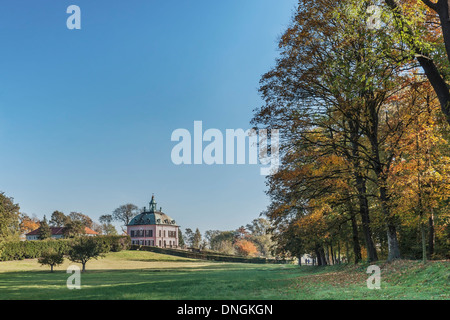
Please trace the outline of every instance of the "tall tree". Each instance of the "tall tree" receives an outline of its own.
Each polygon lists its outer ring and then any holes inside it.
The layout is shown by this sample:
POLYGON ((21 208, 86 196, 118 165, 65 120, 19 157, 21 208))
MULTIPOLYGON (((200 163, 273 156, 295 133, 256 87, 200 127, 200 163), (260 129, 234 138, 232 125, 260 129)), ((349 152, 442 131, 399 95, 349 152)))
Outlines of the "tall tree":
POLYGON ((185 243, 182 231, 180 230, 182 229, 178 229, 178 246, 182 248, 186 247, 185 246, 185 243))
POLYGON ((251 223, 246 226, 246 229, 250 231, 250 235, 249 239, 256 245, 258 250, 261 255, 267 257, 271 255, 272 247, 274 246, 274 242, 272 240, 272 226, 270 222, 266 219, 262 218, 257 218, 259 219, 254 219, 251 223))
POLYGON ((82 221, 80 220, 70 220, 70 221, 66 223, 64 231, 65 235, 65 237, 72 238, 82 235, 86 234, 86 227, 82 221))
POLYGON ((56 210, 52 213, 51 218, 49 222, 50 225, 54 227, 64 227, 70 220, 70 218, 68 217, 62 212, 56 210))
POLYGON ((186 228, 185 230, 184 237, 186 244, 189 247, 193 247, 194 232, 190 228, 186 228))
POLYGON ((50 227, 48 223, 45 214, 44 217, 42 221, 40 222, 39 235, 39 240, 43 240, 51 238, 52 234, 50 227))
MULTIPOLYGON (((378 260, 372 239, 365 182, 367 177, 363 167, 368 165, 361 161, 361 155, 368 150, 363 150, 361 123, 364 116, 362 112, 366 106, 383 100, 383 94, 373 94, 376 86, 385 85, 386 80, 392 76, 392 69, 378 62, 380 58, 373 46, 373 37, 368 33, 365 18, 349 10, 349 3, 336 5, 334 1, 300 1, 300 5, 292 25, 283 36, 280 43, 282 54, 275 68, 263 76, 260 90, 267 104, 256 115, 253 123, 260 123, 278 128, 288 137, 285 148, 289 151, 293 144, 299 146, 310 166, 324 155, 345 156, 352 165, 353 173, 355 177, 361 217, 370 261, 378 260)), ((332 177, 345 172, 338 169, 320 173, 321 178, 315 173, 305 188, 314 188, 314 181, 327 176, 332 177)))
POLYGON ((13 240, 18 240, 20 231, 20 224, 19 220, 20 212, 19 213, 20 208, 18 204, 14 203, 14 199, 6 196, 3 192, 0 192, 0 242, 4 241, 13 240))
POLYGON ((200 245, 202 241, 202 236, 198 228, 197 228, 193 236, 192 241, 192 247, 197 249, 200 248, 200 245))
POLYGON ((100 215, 99 221, 101 225, 101 230, 103 234, 108 235, 116 235, 118 234, 117 231, 112 223, 113 219, 112 215, 102 215, 101 217, 100 215))
POLYGON ((129 223, 135 216, 139 214, 139 210, 137 206, 133 204, 127 203, 129 204, 122 205, 114 210, 112 214, 113 219, 122 223, 122 231, 125 232, 126 230, 125 226, 129 224, 129 223))
POLYGON ((75 221, 79 222, 85 226, 91 229, 93 228, 93 220, 88 216, 84 214, 77 212, 71 212, 68 217, 69 217, 72 222, 76 222, 75 221))

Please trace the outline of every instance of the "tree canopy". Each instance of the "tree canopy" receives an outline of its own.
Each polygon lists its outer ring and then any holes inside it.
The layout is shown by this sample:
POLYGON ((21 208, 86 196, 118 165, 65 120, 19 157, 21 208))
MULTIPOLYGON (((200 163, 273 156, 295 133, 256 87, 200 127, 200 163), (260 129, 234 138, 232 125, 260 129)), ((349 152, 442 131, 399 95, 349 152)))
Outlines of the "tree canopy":
POLYGON ((407 232, 412 228, 422 231, 422 240, 428 233, 428 244, 423 241, 422 256, 427 249, 429 258, 434 255, 437 241, 442 235, 436 232, 437 222, 442 226, 447 223, 446 201, 449 194, 444 185, 449 185, 448 142, 448 124, 433 86, 421 72, 411 45, 431 53, 439 48, 439 39, 427 23, 431 20, 420 5, 407 8, 418 13, 400 18, 389 10, 383 2, 377 2, 381 9, 377 28, 373 28, 370 7, 373 1, 361 1, 301 0, 291 24, 279 41, 280 55, 275 66, 261 78, 260 92, 265 104, 256 110, 252 123, 257 127, 280 129, 282 164, 279 172, 267 178, 268 193, 272 201, 265 214, 274 225, 274 234, 278 241, 280 250, 289 252, 293 255, 312 254, 319 264, 335 263, 345 256, 357 262, 364 258, 374 262, 381 257, 391 260, 401 258, 407 232), (402 32, 397 31, 402 23, 407 24, 402 32), (409 194, 409 203, 400 199, 408 199, 403 192, 409 194), (404 185, 405 179, 416 183, 404 185), (432 193, 436 200, 431 202, 432 193))

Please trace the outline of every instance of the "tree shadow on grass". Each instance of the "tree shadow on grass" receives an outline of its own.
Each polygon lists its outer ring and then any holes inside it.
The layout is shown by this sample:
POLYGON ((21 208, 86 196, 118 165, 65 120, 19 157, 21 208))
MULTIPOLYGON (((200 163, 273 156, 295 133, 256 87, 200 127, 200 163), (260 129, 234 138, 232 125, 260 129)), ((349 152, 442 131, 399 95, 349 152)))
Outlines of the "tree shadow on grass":
POLYGON ((0 299, 27 300, 59 300, 74 299, 89 300, 128 299, 147 300, 168 299, 172 300, 181 299, 191 300, 204 299, 251 299, 263 297, 263 291, 272 287, 270 280, 268 280, 264 269, 257 270, 250 268, 223 268, 223 265, 211 265, 203 267, 155 269, 107 270, 89 270, 81 274, 81 290, 69 290, 66 285, 69 275, 65 271, 57 270, 52 273, 41 271, 11 272, 0 274, 0 299))

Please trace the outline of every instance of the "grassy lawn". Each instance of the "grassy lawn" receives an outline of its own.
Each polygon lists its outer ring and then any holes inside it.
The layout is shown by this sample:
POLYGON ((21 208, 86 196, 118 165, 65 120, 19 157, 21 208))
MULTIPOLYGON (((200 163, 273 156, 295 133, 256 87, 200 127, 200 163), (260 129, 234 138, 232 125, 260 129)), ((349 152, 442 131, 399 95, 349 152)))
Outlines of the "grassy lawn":
POLYGON ((211 299, 237 300, 292 299, 450 299, 450 261, 429 262, 425 265, 415 261, 399 261, 392 263, 378 263, 382 271, 381 290, 367 290, 366 281, 369 275, 365 273, 368 265, 349 266, 311 267, 306 266, 245 264, 212 262, 169 256, 150 252, 134 251, 125 251, 117 253, 110 253, 105 258, 88 262, 87 271, 81 275, 81 290, 68 290, 65 284, 69 275, 65 270, 71 263, 67 259, 63 266, 56 267, 54 273, 49 273, 49 267, 41 267, 35 259, 31 260, 0 262, 0 299, 186 299, 190 300, 211 299))

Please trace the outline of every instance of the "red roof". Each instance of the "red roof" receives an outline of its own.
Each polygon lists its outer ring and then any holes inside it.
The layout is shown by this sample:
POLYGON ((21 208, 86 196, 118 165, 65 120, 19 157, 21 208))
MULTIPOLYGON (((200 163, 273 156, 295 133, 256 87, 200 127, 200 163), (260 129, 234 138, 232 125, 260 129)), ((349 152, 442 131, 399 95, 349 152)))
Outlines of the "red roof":
MULTIPOLYGON (((64 235, 64 233, 65 227, 50 227, 51 233, 53 235, 64 235)), ((85 227, 85 234, 98 235, 98 233, 91 229, 87 227, 85 227)), ((37 229, 32 231, 26 234, 27 236, 30 235, 39 235, 39 232, 40 228, 37 229)))
POLYGON ((99 235, 97 234, 99 233, 87 227, 85 227, 85 234, 99 235))

